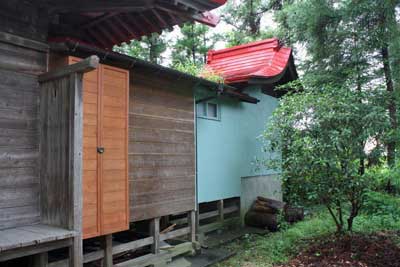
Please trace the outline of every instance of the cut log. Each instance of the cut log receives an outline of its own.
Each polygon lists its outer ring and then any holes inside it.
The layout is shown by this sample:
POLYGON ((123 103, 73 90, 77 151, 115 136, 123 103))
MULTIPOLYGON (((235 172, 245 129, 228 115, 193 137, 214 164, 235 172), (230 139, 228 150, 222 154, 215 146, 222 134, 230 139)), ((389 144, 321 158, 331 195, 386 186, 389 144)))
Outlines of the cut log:
POLYGON ((274 214, 278 213, 278 210, 275 209, 267 206, 263 205, 256 201, 256 203, 255 201, 251 207, 251 210, 256 212, 260 212, 274 214))
POLYGON ((260 212, 250 211, 248 211, 245 216, 245 221, 246 225, 255 227, 264 228, 268 228, 268 230, 273 231, 273 232, 278 230, 278 221, 277 214, 272 214, 260 212))
POLYGON ((273 208, 277 210, 284 209, 284 208, 286 204, 285 202, 280 201, 272 199, 266 198, 259 196, 258 195, 257 199, 259 202, 263 202, 266 206, 273 208))

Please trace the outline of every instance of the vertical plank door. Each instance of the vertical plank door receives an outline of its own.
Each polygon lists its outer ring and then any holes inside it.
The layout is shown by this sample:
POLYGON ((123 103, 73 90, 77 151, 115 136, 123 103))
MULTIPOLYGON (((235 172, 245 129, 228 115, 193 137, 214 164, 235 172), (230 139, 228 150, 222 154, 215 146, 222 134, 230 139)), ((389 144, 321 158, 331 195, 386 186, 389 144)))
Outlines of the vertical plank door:
POLYGON ((101 69, 102 83, 102 118, 101 129, 102 137, 101 145, 105 150, 102 156, 102 216, 101 220, 102 224, 102 234, 109 234, 118 231, 129 229, 129 213, 128 166, 128 111, 129 89, 129 71, 105 65, 102 65, 101 69))
MULTIPOLYGON (((129 71, 101 64, 97 70, 85 74, 83 80, 83 119, 84 123, 83 134, 83 235, 85 239, 129 229, 129 199, 128 176, 128 111, 129 89, 129 71), (98 152, 98 148, 104 148, 103 154, 98 152)), ((69 56, 68 63, 72 64, 80 61, 81 59, 69 56)))

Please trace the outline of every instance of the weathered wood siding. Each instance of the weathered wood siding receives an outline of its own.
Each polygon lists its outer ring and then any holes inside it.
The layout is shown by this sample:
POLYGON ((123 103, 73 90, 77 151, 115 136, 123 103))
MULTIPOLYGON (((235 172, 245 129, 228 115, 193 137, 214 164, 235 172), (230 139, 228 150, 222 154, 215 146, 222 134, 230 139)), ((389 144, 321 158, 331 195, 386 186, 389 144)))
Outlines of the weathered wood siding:
POLYGON ((191 87, 178 82, 157 77, 154 73, 148 74, 139 74, 134 68, 131 72, 129 124, 129 165, 131 222, 192 210, 195 208, 195 157, 194 134, 194 102, 191 87))
POLYGON ((39 129, 38 125, 39 99, 39 87, 36 75, 28 74, 46 70, 46 53, 43 45, 32 43, 25 39, 14 37, 13 41, 19 44, 14 46, 1 32, 0 35, 0 87, 0 229, 10 228, 39 222, 40 218, 39 203, 39 129), (29 66, 24 65, 27 61, 29 66))
POLYGON ((71 102, 74 103, 71 99, 71 91, 74 81, 68 76, 59 79, 45 82, 41 85, 40 129, 41 127, 40 142, 40 164, 41 168, 40 172, 41 212, 41 220, 43 223, 62 227, 69 227, 72 214, 71 204, 72 200, 71 187, 71 181, 73 178, 70 167, 71 166, 72 140, 71 135, 73 132, 71 127, 74 117, 71 113, 71 102))
POLYGON ((38 222, 39 220, 39 190, 38 167, 38 151, 39 147, 38 136, 38 86, 36 77, 15 72, 0 69, 0 77, 1 81, 0 86, 0 229, 38 222))
POLYGON ((27 38, 40 41, 46 41, 47 38, 48 18, 46 10, 40 8, 36 0, 2 0, 0 3, 0 31, 18 35, 27 38))

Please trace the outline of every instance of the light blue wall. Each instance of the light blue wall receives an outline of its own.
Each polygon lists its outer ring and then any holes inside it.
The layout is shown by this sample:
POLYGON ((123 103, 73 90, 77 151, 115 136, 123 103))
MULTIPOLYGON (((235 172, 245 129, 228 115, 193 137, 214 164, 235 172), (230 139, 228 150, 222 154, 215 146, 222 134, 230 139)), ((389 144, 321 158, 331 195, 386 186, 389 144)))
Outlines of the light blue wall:
MULTIPOLYGON (((245 92, 261 101, 257 104, 250 104, 231 99, 223 98, 219 98, 215 100, 220 106, 220 121, 201 118, 197 118, 197 155, 198 201, 199 203, 240 196, 240 191, 241 177, 268 174, 273 172, 260 167, 255 162, 256 159, 264 159, 266 155, 262 151, 262 141, 260 138, 264 130, 266 124, 273 111, 278 106, 278 99, 261 93, 260 89, 256 87, 247 89, 245 92)), ((205 96, 198 92, 196 99, 200 99, 205 96)))

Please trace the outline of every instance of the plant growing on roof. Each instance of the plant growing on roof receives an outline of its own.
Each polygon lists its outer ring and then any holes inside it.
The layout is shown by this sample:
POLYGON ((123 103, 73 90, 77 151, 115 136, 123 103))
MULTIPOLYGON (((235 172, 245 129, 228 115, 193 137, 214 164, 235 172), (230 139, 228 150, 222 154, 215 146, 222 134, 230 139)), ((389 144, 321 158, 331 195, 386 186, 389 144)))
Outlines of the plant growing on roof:
POLYGON ((187 62, 179 62, 173 67, 177 70, 194 76, 201 77, 208 80, 218 83, 224 83, 224 78, 216 73, 211 71, 207 69, 203 66, 198 65, 189 61, 187 62))
POLYGON ((322 204, 327 208, 335 223, 338 233, 343 233, 347 223, 347 230, 352 231, 353 221, 358 215, 363 205, 365 194, 368 191, 371 179, 365 174, 361 161, 368 156, 365 148, 369 140, 380 134, 387 126, 387 114, 383 105, 378 105, 375 101, 385 98, 381 90, 357 91, 347 87, 339 87, 327 85, 323 87, 314 87, 307 82, 303 80, 305 89, 294 94, 289 94, 283 97, 279 106, 275 112, 264 135, 266 142, 265 149, 273 155, 278 151, 282 151, 282 157, 272 157, 264 163, 276 169, 282 168, 285 197, 293 204, 322 204))

